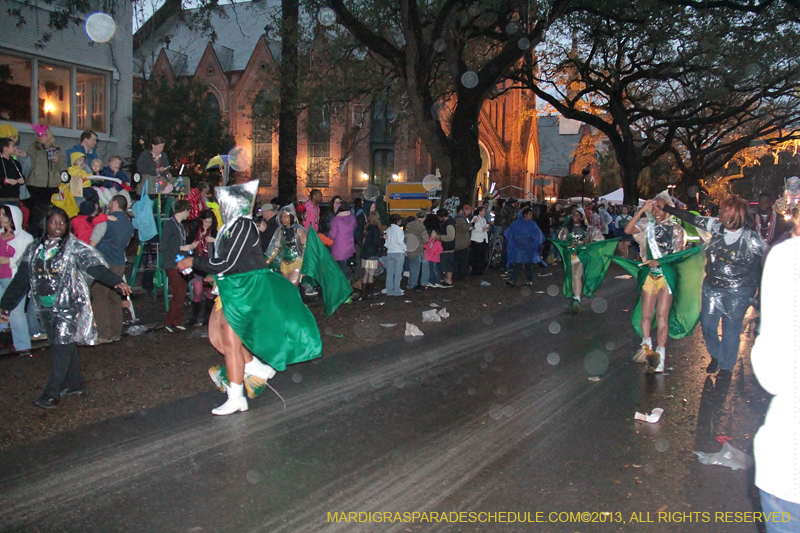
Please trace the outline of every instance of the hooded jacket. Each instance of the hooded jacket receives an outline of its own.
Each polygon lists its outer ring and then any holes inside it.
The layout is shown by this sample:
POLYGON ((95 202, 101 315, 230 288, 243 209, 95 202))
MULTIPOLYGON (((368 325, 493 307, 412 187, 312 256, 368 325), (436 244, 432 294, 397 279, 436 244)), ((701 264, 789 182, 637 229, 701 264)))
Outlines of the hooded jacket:
POLYGON ((14 232, 15 237, 7 242, 14 248, 15 252, 10 261, 11 273, 13 277, 16 274, 20 263, 27 248, 33 241, 33 237, 23 229, 23 218, 21 210, 17 206, 9 205, 12 216, 12 221, 15 229, 14 232))
POLYGON ((48 149, 43 146, 39 141, 35 141, 28 149, 27 154, 31 157, 32 167, 27 177, 26 182, 28 186, 46 188, 58 188, 61 183, 60 176, 60 172, 70 166, 70 163, 65 155, 58 156, 59 147, 52 147, 55 152, 54 156, 59 158, 57 162, 52 162, 48 156, 48 149))

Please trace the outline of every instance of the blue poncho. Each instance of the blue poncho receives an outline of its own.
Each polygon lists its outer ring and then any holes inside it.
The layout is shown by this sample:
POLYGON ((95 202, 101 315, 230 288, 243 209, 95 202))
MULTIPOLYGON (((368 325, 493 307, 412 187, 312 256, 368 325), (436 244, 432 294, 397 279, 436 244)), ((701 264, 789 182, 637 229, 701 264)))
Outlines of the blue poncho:
POLYGON ((542 261, 539 255, 539 248, 545 240, 545 237, 536 223, 532 220, 526 220, 520 217, 510 226, 504 231, 504 235, 507 241, 507 267, 514 263, 539 263, 542 261))

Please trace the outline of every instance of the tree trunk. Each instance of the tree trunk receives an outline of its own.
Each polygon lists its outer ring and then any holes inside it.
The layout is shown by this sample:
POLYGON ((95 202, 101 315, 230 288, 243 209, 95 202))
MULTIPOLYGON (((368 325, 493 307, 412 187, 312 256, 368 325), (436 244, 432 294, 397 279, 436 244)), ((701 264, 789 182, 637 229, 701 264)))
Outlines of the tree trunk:
POLYGON ((469 98, 459 94, 459 102, 453 115, 448 145, 448 150, 452 164, 449 185, 447 192, 448 196, 457 195, 463 204, 470 202, 476 185, 477 175, 481 167, 478 124, 481 98, 469 98))
POLYGON ((297 0, 281 0, 282 15, 281 20, 281 41, 280 84, 279 137, 278 157, 279 161, 278 178, 278 195, 282 205, 295 202, 297 197, 297 133, 298 113, 297 108, 298 32, 299 4, 297 0))
POLYGON ((618 153, 617 160, 620 165, 620 172, 624 197, 623 201, 625 205, 638 206, 639 196, 638 178, 642 170, 641 166, 635 163, 632 157, 627 157, 621 149, 618 153))

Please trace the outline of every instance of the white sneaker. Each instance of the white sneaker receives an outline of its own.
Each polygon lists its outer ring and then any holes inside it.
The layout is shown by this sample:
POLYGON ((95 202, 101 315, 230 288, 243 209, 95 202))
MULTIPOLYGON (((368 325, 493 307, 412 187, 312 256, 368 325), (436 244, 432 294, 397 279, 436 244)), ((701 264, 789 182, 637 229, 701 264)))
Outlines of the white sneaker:
POLYGON ((35 341, 46 340, 48 337, 46 333, 42 332, 35 335, 31 335, 30 338, 31 341, 35 341))
POLYGON ((402 276, 408 278, 410 276, 410 272, 408 271, 404 271, 402 274, 402 276))
POLYGON ((227 390, 228 400, 220 406, 212 410, 212 414, 220 416, 229 415, 238 412, 244 412, 248 410, 248 404, 247 399, 244 395, 243 391, 244 387, 243 384, 239 384, 231 383, 227 390))
POLYGON ((276 370, 270 366, 264 363, 255 357, 251 361, 245 365, 244 369, 245 373, 258 377, 266 381, 272 378, 276 375, 276 370))
POLYGON ((385 294, 383 295, 387 294, 387 292, 386 288, 382 289, 380 292, 380 294, 385 294))
POLYGON ((435 284, 430 285, 431 287, 436 288, 442 288, 442 285, 438 283, 433 283, 435 284))

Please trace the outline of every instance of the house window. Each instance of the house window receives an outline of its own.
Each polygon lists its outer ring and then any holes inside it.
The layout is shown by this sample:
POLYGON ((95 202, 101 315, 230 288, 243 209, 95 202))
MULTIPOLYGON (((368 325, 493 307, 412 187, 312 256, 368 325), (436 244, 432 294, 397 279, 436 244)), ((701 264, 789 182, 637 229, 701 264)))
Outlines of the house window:
POLYGON ((0 119, 16 122, 45 124, 53 127, 87 129, 103 133, 108 132, 107 74, 89 72, 33 57, 26 58, 0 54, 0 119), (76 94, 71 94, 72 86, 76 94))
POLYGON ((89 129, 98 132, 106 132, 105 115, 105 111, 106 91, 105 76, 97 74, 89 73, 78 71, 76 75, 76 108, 77 128, 82 130, 89 129), (83 100, 83 105, 79 102, 83 100))
POLYGON ((330 175, 330 142, 331 126, 329 109, 325 106, 314 106, 309 109, 308 116, 308 156, 307 187, 313 187, 324 188, 329 187, 330 175))
POLYGON ((18 122, 30 122, 32 117, 31 108, 31 60, 0 54, 0 120, 6 120, 18 122))
POLYGON ((52 65, 39 61, 38 68, 38 123, 54 127, 70 128, 70 69, 52 65))
POLYGON ((272 135, 273 123, 266 105, 268 101, 268 94, 263 90, 258 93, 253 104, 252 129, 252 165, 251 172, 252 178, 258 179, 260 186, 267 187, 272 186, 272 135))

